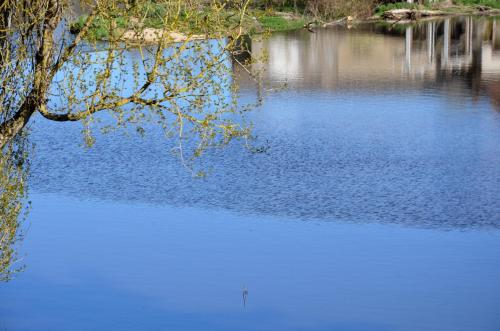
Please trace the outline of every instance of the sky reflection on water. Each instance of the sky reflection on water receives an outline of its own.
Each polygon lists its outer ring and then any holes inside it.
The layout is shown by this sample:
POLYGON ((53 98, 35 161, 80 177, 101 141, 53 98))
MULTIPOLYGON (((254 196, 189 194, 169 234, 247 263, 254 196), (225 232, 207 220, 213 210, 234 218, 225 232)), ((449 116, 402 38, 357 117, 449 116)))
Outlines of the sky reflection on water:
POLYGON ((0 318, 6 330, 345 330, 454 330, 496 330, 500 322, 497 309, 500 302, 499 232, 482 231, 452 232, 409 229, 392 226, 293 221, 286 219, 244 217, 229 213, 204 210, 78 200, 48 195, 35 195, 36 206, 32 213, 32 227, 24 245, 29 254, 26 260, 30 270, 1 289, 0 318), (248 288, 248 303, 243 307, 242 290, 248 288))

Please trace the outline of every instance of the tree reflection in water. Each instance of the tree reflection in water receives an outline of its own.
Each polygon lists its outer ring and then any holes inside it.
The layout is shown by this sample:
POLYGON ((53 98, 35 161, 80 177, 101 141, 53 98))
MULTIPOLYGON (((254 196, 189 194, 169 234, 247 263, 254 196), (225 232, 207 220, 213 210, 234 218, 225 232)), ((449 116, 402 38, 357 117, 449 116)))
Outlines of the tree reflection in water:
POLYGON ((2 149, 0 156, 0 281, 7 281, 11 279, 15 273, 22 269, 22 264, 19 259, 16 249, 16 244, 22 237, 21 224, 28 209, 27 194, 28 158, 27 160, 28 144, 25 138, 21 137, 2 149))

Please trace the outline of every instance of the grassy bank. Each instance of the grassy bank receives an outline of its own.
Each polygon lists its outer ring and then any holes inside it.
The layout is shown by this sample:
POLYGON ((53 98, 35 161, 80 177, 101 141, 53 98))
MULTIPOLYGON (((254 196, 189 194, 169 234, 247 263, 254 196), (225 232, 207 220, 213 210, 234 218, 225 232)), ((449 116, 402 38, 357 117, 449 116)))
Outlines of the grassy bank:
MULTIPOLYGON (((168 16, 166 5, 151 2, 143 7, 138 9, 138 12, 145 13, 140 20, 133 15, 126 16, 115 13, 99 16, 94 19, 87 34, 86 38, 92 40, 105 40, 110 38, 112 34, 119 35, 128 30, 138 30, 147 28, 154 29, 164 29, 164 17, 168 16)), ((306 24, 309 19, 305 16, 296 14, 290 11, 286 12, 269 9, 252 8, 247 10, 242 23, 245 32, 249 34, 290 30, 302 28, 306 24)), ((210 35, 210 24, 205 22, 210 16, 209 10, 197 12, 194 16, 192 13, 182 13, 178 14, 174 17, 169 17, 170 24, 167 26, 177 32, 189 35, 197 34, 210 35)), ((220 30, 229 29, 233 28, 239 24, 239 13, 234 10, 228 9, 225 13, 226 19, 219 20, 217 23, 220 30)), ((78 33, 84 26, 88 16, 81 16, 69 25, 72 33, 78 33)))
MULTIPOLYGON (((320 21, 327 22, 342 17, 351 16, 358 20, 373 16, 382 18, 384 13, 396 9, 429 10, 437 10, 451 14, 471 14, 483 12, 485 8, 500 9, 500 0, 455 0, 452 5, 448 3, 436 2, 420 4, 401 2, 382 4, 378 1, 372 0, 359 0, 345 1, 335 0, 323 1, 317 0, 314 6, 306 4, 302 7, 296 8, 284 6, 263 7, 252 7, 248 9, 242 23, 245 33, 251 34, 299 29, 311 21, 320 21)), ((109 13, 105 16, 99 16, 93 21, 86 38, 92 40, 107 40, 112 34, 119 35, 126 31, 139 30, 145 28, 160 29, 164 28, 164 18, 169 15, 166 3, 160 4, 152 1, 146 3, 136 10, 138 14, 126 16, 114 13, 109 13)), ((209 10, 200 9, 197 13, 177 13, 174 19, 175 24, 169 25, 170 30, 187 35, 210 35, 210 23, 205 22, 210 15, 209 10)), ((238 25, 240 17, 234 9, 223 9, 224 17, 217 22, 217 28, 222 31, 226 31, 238 25)), ((70 28, 73 33, 80 31, 86 22, 86 16, 81 16, 71 24, 70 28)))
POLYGON ((261 26, 259 27, 263 30, 272 32, 279 31, 293 30, 302 28, 306 24, 306 20, 304 17, 296 16, 290 16, 289 18, 281 16, 267 14, 265 15, 260 15, 257 19, 261 26))

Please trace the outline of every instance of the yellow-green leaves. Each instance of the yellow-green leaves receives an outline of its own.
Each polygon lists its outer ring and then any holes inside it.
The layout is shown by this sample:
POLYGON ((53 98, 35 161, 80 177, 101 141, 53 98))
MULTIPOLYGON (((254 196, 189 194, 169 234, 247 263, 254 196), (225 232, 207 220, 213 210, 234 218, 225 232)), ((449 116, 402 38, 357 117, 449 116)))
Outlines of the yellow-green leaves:
POLYGON ((21 237, 20 228, 21 217, 26 210, 26 184, 27 174, 26 151, 24 147, 16 142, 6 146, 0 155, 0 281, 9 281, 13 275, 22 268, 22 264, 18 261, 18 257, 15 246, 17 242, 21 237))

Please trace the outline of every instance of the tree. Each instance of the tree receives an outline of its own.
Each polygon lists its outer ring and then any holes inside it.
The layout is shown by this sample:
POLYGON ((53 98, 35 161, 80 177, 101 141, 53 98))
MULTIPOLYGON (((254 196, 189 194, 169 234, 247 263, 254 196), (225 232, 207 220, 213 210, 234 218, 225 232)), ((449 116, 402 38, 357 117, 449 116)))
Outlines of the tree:
POLYGON ((27 188, 26 190, 27 169, 25 149, 21 141, 22 137, 15 140, 19 140, 16 145, 12 144, 0 155, 0 281, 4 281, 9 280, 14 272, 21 269, 22 265, 18 260, 16 255, 15 246, 22 236, 20 229, 20 218, 26 211, 25 203, 27 188))
POLYGON ((15 258, 11 246, 19 237, 17 220, 23 209, 22 202, 25 197, 25 174, 27 169, 24 154, 26 127, 35 113, 50 121, 66 122, 81 121, 86 142, 91 146, 93 142, 92 130, 134 126, 138 132, 144 133, 143 123, 148 122, 160 126, 167 136, 177 136, 179 141, 178 153, 182 158, 186 157, 182 144, 189 135, 191 150, 189 157, 197 157, 208 147, 224 145, 236 138, 248 138, 249 129, 238 115, 237 92, 232 75, 231 54, 239 50, 239 39, 243 33, 242 24, 248 1, 232 2, 232 10, 226 10, 224 2, 196 0, 81 0, 80 5, 85 15, 81 17, 73 29, 71 12, 72 4, 70 0, 0 0, 0 203, 2 208, 0 216, 0 275, 7 275, 15 258), (103 120, 101 113, 107 113, 103 120))
MULTIPOLYGON (((237 40, 242 35, 241 19, 228 31, 226 13, 223 6, 215 2, 208 5, 193 1, 167 0, 153 2, 146 0, 129 2, 112 0, 83 3, 85 10, 89 12, 75 37, 65 33, 61 36, 55 35, 57 29, 68 24, 66 14, 70 7, 68 0, 4 0, 2 8, 1 64, 2 86, 0 92, 0 148, 22 131, 33 115, 38 112, 46 119, 54 121, 89 121, 95 113, 105 111, 118 117, 121 125, 125 114, 133 114, 134 121, 147 108, 149 115, 153 114, 167 127, 171 127, 172 114, 178 128, 188 122, 203 140, 202 148, 213 138, 223 137, 225 141, 232 137, 246 134, 222 116, 224 112, 234 112, 234 105, 224 101, 227 96, 221 86, 230 87, 230 77, 227 54, 235 49, 237 40), (123 67, 127 45, 122 36, 132 31, 135 37, 132 41, 141 52, 141 59, 133 63, 127 62, 128 68, 123 67), (92 39, 95 27, 103 25, 108 28, 107 45, 83 43, 92 39), (57 106, 49 101, 55 85, 65 93, 63 102, 57 106), (173 46, 169 44, 174 38, 171 33, 189 29, 183 43, 173 46), (147 36, 144 32, 156 33, 157 46, 146 48, 147 36), (133 88, 124 93, 120 88, 122 81, 131 78, 135 79, 133 88), (212 39, 210 43, 190 43, 192 39, 201 35, 212 39), (160 27, 151 32, 146 29, 146 20, 155 20, 154 24, 160 27), (214 85, 214 76, 220 77, 214 85), (218 107, 207 110, 216 103, 218 107)), ((246 5, 242 5, 239 15, 242 19, 246 5)))

